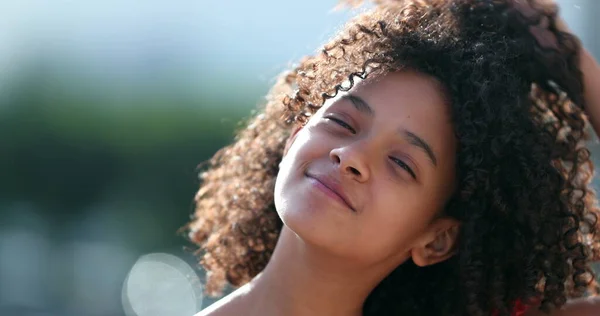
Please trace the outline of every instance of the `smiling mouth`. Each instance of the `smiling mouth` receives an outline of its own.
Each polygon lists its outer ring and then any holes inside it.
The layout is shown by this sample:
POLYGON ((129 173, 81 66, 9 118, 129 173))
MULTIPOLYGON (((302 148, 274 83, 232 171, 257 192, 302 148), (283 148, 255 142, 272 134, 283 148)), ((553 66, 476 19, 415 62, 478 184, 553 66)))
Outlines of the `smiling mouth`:
POLYGON ((357 212, 356 211, 343 195, 337 190, 336 185, 324 179, 320 179, 317 177, 307 174, 306 176, 311 180, 316 187, 329 197, 339 202, 345 206, 353 212, 357 212))

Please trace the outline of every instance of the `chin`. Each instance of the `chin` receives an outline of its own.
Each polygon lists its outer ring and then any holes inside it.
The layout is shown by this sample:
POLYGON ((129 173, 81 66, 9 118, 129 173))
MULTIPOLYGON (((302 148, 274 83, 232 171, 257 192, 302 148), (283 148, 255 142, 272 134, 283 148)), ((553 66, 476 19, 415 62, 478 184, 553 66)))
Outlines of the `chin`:
POLYGON ((318 248, 339 256, 347 256, 355 253, 355 248, 347 243, 353 239, 345 233, 348 229, 342 229, 341 223, 321 212, 317 208, 311 207, 305 203, 289 203, 289 205, 287 200, 282 207, 278 207, 277 211, 286 229, 293 233, 303 244, 318 248))
POLYGON ((280 174, 276 180, 274 194, 275 208, 285 227, 292 232, 305 243, 339 254, 344 247, 354 251, 352 247, 344 246, 354 237, 344 233, 351 231, 352 225, 356 224, 356 217, 349 213, 344 212, 339 205, 314 191, 308 180, 295 178, 291 182, 291 176, 280 174))

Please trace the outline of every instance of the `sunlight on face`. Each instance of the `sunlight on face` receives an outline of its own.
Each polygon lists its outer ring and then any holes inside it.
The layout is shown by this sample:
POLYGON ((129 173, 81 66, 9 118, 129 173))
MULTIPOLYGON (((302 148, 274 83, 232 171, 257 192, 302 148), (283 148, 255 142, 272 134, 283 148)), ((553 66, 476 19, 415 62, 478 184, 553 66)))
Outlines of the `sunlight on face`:
POLYGON ((444 206, 453 191, 456 144, 447 103, 438 82, 427 76, 412 72, 404 71, 361 82, 349 91, 326 103, 294 137, 288 152, 282 162, 275 189, 275 202, 277 210, 285 225, 309 243, 323 247, 338 255, 368 264, 382 260, 399 252, 407 252, 444 206))

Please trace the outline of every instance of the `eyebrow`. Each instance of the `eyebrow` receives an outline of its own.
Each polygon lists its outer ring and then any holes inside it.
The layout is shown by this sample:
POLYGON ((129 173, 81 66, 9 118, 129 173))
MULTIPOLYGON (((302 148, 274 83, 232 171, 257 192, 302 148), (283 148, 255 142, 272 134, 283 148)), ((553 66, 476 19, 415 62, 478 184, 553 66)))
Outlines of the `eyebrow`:
POLYGON ((427 142, 426 142, 421 138, 415 134, 409 131, 405 130, 403 130, 403 132, 404 136, 408 139, 411 144, 423 150, 427 155, 432 164, 437 167, 437 159, 433 151, 427 142))
POLYGON ((375 115, 373 110, 368 104, 368 103, 361 98, 355 95, 351 94, 346 94, 341 97, 344 99, 349 100, 358 111, 367 115, 371 116, 375 115))
MULTIPOLYGON (((409 142, 410 144, 420 148, 428 157, 432 164, 437 167, 437 159, 433 151, 427 142, 415 134, 407 130, 403 130, 402 133, 409 142)), ((342 96, 342 98, 351 101, 352 105, 360 112, 370 116, 374 116, 374 111, 371 106, 367 105, 369 104, 361 98, 353 94, 348 93, 342 96)))

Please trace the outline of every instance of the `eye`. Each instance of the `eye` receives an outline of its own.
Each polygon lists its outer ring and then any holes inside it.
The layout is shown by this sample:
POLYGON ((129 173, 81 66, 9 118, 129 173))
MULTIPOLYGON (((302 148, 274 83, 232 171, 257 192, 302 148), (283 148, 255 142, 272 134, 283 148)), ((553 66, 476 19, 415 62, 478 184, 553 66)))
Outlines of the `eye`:
POLYGON ((416 175, 412 169, 403 161, 397 158, 393 157, 389 157, 394 163, 402 168, 410 174, 412 178, 416 180, 416 175))
POLYGON ((329 116, 331 117, 326 117, 326 119, 334 122, 338 125, 348 130, 353 134, 356 134, 356 130, 350 125, 344 121, 338 118, 329 116))

